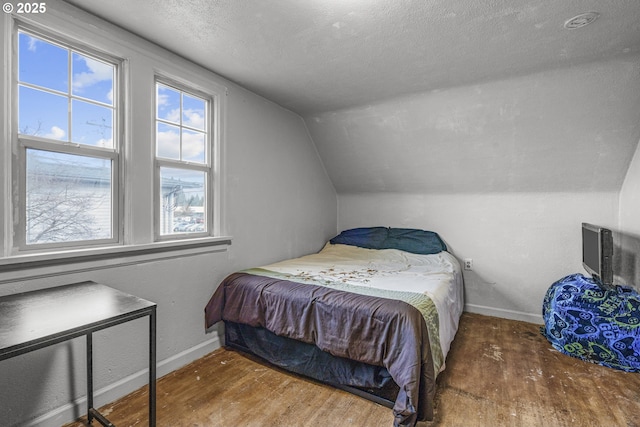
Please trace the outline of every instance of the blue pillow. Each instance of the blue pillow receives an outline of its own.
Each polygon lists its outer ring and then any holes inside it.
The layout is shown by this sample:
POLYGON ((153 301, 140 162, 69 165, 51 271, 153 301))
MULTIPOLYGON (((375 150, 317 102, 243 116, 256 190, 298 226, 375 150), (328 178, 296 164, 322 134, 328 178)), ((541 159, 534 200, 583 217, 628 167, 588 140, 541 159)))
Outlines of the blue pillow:
POLYGON ((418 229, 375 227, 365 227, 346 230, 342 232, 337 236, 330 240, 330 244, 342 244, 356 246, 369 249, 397 249, 417 254, 435 254, 447 249, 446 245, 437 233, 418 229))
POLYGON ((416 254, 434 254, 447 250, 446 245, 437 233, 430 231, 416 229, 396 228, 390 228, 387 237, 379 249, 397 249, 416 254))
POLYGON ((368 227, 366 228, 356 228, 343 231, 337 236, 330 240, 330 244, 342 244, 356 246, 369 249, 380 249, 388 234, 388 228, 384 227, 368 227))

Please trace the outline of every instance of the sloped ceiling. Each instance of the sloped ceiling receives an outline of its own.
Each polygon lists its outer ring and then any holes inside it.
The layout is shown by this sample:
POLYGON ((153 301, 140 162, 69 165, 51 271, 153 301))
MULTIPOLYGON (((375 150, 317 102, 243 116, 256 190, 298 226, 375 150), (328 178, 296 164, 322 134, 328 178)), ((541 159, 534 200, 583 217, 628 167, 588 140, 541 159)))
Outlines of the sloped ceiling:
POLYGON ((613 191, 619 189, 640 136, 640 5, 637 0, 419 0, 409 1, 387 0, 190 0, 66 0, 71 3, 181 55, 303 116, 338 192, 613 191), (590 10, 600 13, 599 19, 584 28, 568 30, 562 26, 567 19, 590 10))
POLYGON ((412 95, 358 107, 307 116, 307 124, 338 193, 388 192, 421 193, 546 192, 619 191, 640 136, 640 57, 592 63, 577 67, 557 69, 491 82, 412 95))

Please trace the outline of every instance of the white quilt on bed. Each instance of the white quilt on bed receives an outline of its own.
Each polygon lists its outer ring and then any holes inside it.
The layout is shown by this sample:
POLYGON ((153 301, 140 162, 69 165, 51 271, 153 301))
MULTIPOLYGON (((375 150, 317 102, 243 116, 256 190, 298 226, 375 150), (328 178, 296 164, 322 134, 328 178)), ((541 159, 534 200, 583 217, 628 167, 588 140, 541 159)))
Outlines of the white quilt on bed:
MULTIPOLYGON (((458 327, 459 319, 463 309, 463 284, 460 264, 454 256, 445 251, 430 255, 420 255, 394 249, 367 249, 354 246, 328 243, 319 253, 284 261, 261 267, 267 270, 299 277, 302 281, 324 281, 328 283, 340 282, 351 285, 398 291, 424 294, 431 298, 437 309, 439 321, 439 331, 440 345, 445 359, 458 327)), ((440 370, 444 369, 444 362, 440 370)))

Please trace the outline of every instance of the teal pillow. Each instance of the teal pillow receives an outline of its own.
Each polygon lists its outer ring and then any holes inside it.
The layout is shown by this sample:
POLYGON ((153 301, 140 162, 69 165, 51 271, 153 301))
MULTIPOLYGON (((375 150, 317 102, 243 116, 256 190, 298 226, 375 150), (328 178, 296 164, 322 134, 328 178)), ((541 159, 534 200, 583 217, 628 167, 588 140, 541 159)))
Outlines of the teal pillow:
POLYGON ((430 231, 416 229, 396 228, 390 228, 389 232, 380 249, 397 249, 416 254, 434 254, 447 250, 446 245, 437 233, 430 231))

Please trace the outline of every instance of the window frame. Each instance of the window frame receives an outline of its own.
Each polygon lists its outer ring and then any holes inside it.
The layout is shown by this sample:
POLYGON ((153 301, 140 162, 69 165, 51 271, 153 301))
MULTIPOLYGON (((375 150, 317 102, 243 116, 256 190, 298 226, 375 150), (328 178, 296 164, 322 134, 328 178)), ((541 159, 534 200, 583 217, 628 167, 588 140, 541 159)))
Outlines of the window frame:
MULTIPOLYGON (((123 149, 124 98, 123 93, 123 59, 69 38, 16 20, 12 33, 12 40, 10 90, 12 95, 11 114, 11 179, 13 183, 11 193, 13 219, 12 222, 13 240, 10 253, 14 255, 88 248, 122 244, 124 236, 123 225, 123 164, 124 160, 123 149), (113 113, 112 132, 113 144, 112 149, 76 143, 71 141, 62 141, 19 133, 19 92, 21 84, 19 77, 19 33, 35 37, 67 50, 71 60, 74 52, 114 66, 113 85, 113 113), (100 159, 111 160, 111 175, 110 188, 111 205, 110 214, 111 238, 45 243, 27 244, 27 225, 26 221, 27 197, 27 153, 29 149, 100 159)), ((70 87, 66 98, 71 102, 82 97, 74 96, 70 87)), ((68 70, 71 80, 72 69, 68 70)), ((22 84, 25 88, 34 86, 22 84)), ((68 118, 67 125, 72 122, 68 118)), ((69 108, 66 115, 70 115, 69 108)))
POLYGON ((46 14, 29 15, 3 14, 0 18, 0 49, 6 65, 0 71, 0 87, 4 108, 0 113, 0 132, 4 138, 0 146, 0 197, 6 201, 0 208, 0 238, 3 242, 0 258, 0 284, 28 278, 38 278, 74 272, 83 272, 200 254, 207 254, 227 251, 233 239, 227 230, 226 147, 227 103, 230 92, 228 80, 159 46, 126 32, 116 31, 105 22, 64 3, 48 8, 46 14), (120 159, 117 172, 119 197, 117 214, 119 242, 78 246, 21 249, 15 234, 19 213, 19 202, 13 198, 20 179, 15 161, 18 157, 17 131, 18 127, 16 94, 17 28, 40 37, 70 44, 74 50, 103 58, 112 58, 120 63, 117 77, 121 111, 113 120, 119 120, 114 138, 120 138, 120 159), (159 241, 155 239, 154 219, 155 187, 155 146, 153 124, 156 75, 186 85, 189 91, 210 95, 210 148, 211 164, 209 212, 212 217, 209 235, 159 241))
MULTIPOLYGON (((154 88, 153 117, 153 134, 154 192, 154 241, 159 242, 175 240, 188 240, 206 237, 216 237, 219 233, 219 227, 215 221, 217 216, 215 214, 219 201, 217 196, 218 190, 217 160, 219 143, 218 121, 219 113, 219 95, 201 88, 194 84, 164 73, 156 72, 153 81, 154 88), (205 101, 205 143, 206 151, 204 163, 194 162, 164 158, 157 155, 158 123, 166 123, 167 121, 158 118, 158 85, 162 85, 185 94, 200 98, 205 101), (171 168, 202 172, 206 173, 205 186, 204 219, 206 226, 206 230, 202 232, 192 232, 161 234, 161 213, 162 205, 160 172, 162 168, 171 168)), ((179 128, 191 129, 182 125, 183 110, 181 101, 181 118, 179 128)))

